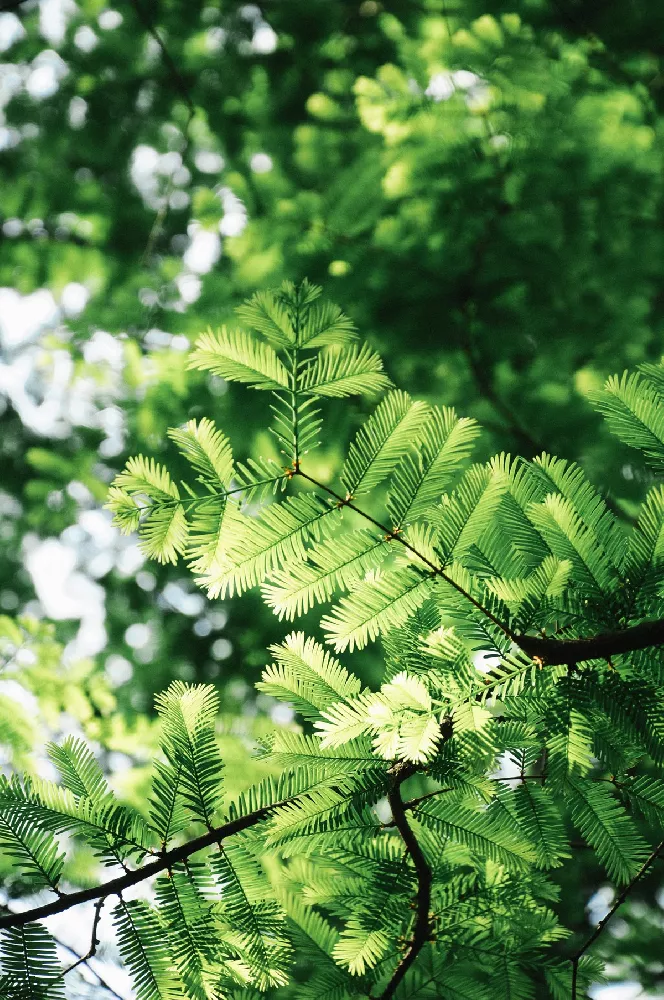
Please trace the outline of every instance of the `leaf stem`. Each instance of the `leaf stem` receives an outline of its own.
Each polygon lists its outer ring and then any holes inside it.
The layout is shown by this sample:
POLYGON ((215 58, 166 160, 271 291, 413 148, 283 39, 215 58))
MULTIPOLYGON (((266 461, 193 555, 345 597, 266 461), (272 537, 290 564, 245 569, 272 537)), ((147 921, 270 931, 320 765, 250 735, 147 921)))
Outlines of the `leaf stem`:
POLYGON ((572 965, 572 1000, 577 1000, 577 987, 578 965, 581 958, 600 936, 610 921, 638 882, 655 862, 664 848, 664 841, 661 841, 628 884, 622 890, 611 908, 582 946, 571 959, 572 965))

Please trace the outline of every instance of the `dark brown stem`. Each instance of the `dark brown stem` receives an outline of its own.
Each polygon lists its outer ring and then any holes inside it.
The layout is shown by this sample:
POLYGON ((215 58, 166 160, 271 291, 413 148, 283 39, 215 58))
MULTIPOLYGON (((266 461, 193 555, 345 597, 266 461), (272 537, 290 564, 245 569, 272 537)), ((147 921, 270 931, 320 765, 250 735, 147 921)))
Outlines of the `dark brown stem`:
POLYGON ((274 810, 292 800, 285 800, 223 824, 188 842, 163 853, 157 859, 139 869, 128 872, 105 883, 72 893, 63 894, 49 903, 21 912, 0 917, 0 929, 24 925, 70 909, 85 902, 102 899, 112 895, 119 895, 125 890, 165 871, 199 851, 219 843, 223 840, 255 825, 263 820, 274 810))
POLYGON ((406 765, 399 771, 394 784, 388 795, 388 800, 393 814, 394 824, 402 837, 415 868, 417 881, 416 916, 412 937, 407 952, 399 964, 387 985, 380 995, 379 1000, 391 1000, 403 979, 430 937, 431 927, 430 916, 432 873, 416 837, 406 818, 405 806, 401 796, 400 785, 417 770, 411 765, 406 765))
POLYGON ((632 890, 645 873, 650 869, 664 848, 663 840, 653 851, 633 878, 622 890, 611 908, 582 946, 574 955, 571 960, 572 964, 572 1000, 577 1000, 577 983, 578 963, 587 950, 595 943, 617 911, 625 901, 632 890))
POLYGON ((498 620, 495 616, 454 580, 445 573, 444 569, 433 562, 421 553, 394 529, 380 522, 357 506, 347 497, 343 496, 298 468, 295 473, 308 481, 318 488, 323 490, 336 499, 342 506, 352 510, 379 529, 384 536, 386 540, 397 542, 414 554, 431 570, 432 574, 442 579, 451 586, 475 607, 509 638, 514 642, 518 642, 518 637, 503 623, 498 620))
POLYGON ((99 941, 97 937, 98 928, 101 916, 101 912, 107 897, 102 895, 97 901, 94 908, 94 917, 91 932, 91 937, 90 946, 88 952, 82 956, 78 956, 76 961, 66 969, 62 973, 58 978, 63 978, 71 972, 81 964, 87 964, 88 961, 95 956, 99 941))
POLYGON ((444 569, 433 562, 420 552, 401 535, 354 504, 350 498, 344 497, 328 486, 298 468, 294 473, 335 498, 341 506, 349 508, 380 530, 386 540, 397 542, 411 552, 438 577, 450 585, 484 615, 527 655, 549 666, 577 663, 592 659, 606 659, 610 656, 664 644, 664 620, 646 622, 617 631, 607 632, 590 638, 562 639, 523 635, 517 635, 447 574, 444 569))
POLYGON ((519 646, 526 654, 548 666, 577 663, 593 659, 604 659, 617 654, 626 653, 664 644, 664 619, 642 623, 617 631, 608 632, 587 638, 561 639, 531 636, 519 636, 515 640, 519 646))

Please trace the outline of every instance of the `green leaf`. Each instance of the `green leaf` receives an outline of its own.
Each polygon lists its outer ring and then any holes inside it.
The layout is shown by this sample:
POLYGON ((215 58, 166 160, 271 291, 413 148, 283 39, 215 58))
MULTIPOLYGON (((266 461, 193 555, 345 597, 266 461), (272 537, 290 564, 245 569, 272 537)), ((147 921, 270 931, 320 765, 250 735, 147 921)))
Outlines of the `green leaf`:
POLYGON ((446 802, 443 798, 426 801, 414 811, 417 819, 425 825, 438 831, 455 842, 466 846, 479 858, 492 860, 514 871, 527 871, 536 861, 536 853, 533 847, 521 837, 516 829, 511 829, 502 822, 490 819, 488 814, 473 811, 463 807, 457 802, 446 802))
POLYGON ((359 679, 349 674, 333 656, 312 638, 308 638, 301 632, 291 634, 280 644, 271 646, 270 651, 277 661, 264 669, 261 681, 256 684, 258 689, 269 695, 294 704, 305 717, 311 719, 319 719, 320 711, 342 699, 358 694, 361 688, 359 679))
POLYGON ((383 632, 401 625, 419 608, 429 595, 433 586, 432 577, 425 577, 410 567, 388 571, 379 575, 375 579, 360 583, 349 595, 341 600, 321 622, 327 641, 334 645, 336 652, 357 648, 361 649, 383 632))
POLYGON ((315 361, 302 369, 298 376, 298 390, 306 394, 328 397, 342 397, 357 394, 375 394, 391 387, 391 381, 383 372, 382 359, 365 344, 359 348, 354 346, 343 350, 331 348, 319 354, 315 361))
POLYGON ((167 875, 160 876, 155 883, 155 891, 160 919, 164 926, 168 940, 169 949, 178 972, 187 990, 187 996, 193 1000, 220 1000, 220 994, 213 985, 219 979, 219 966, 222 962, 222 951, 219 931, 215 923, 213 908, 207 897, 212 896, 214 889, 212 875, 206 865, 189 861, 186 865, 175 866, 167 875))
POLYGON ((429 412, 428 407, 422 402, 413 402, 406 392, 395 390, 389 393, 359 430, 349 450, 341 477, 344 486, 351 496, 372 491, 393 471, 399 461, 404 459, 409 449, 421 430, 429 412))
POLYGON ((638 373, 624 372, 622 376, 613 375, 606 381, 603 391, 591 393, 590 398, 605 417, 610 431, 626 444, 642 452, 656 469, 661 469, 664 462, 664 413, 661 390, 655 388, 638 373))
POLYGON ((338 306, 326 300, 319 300, 312 303, 307 310, 305 320, 299 331, 299 345, 308 348, 316 348, 333 345, 344 345, 351 341, 356 340, 358 335, 352 320, 345 315, 338 306))
POLYGON ((252 298, 236 309, 236 314, 241 321, 251 328, 262 334, 277 348, 292 347, 295 343, 295 334, 288 311, 284 303, 270 290, 255 293, 252 298))
MULTIPOLYGON (((222 773, 223 765, 216 738, 215 725, 219 707, 218 696, 214 688, 208 685, 190 686, 175 680, 165 693, 157 696, 155 702, 163 727, 163 748, 171 767, 178 775, 181 795, 193 817, 210 829, 213 816, 220 805, 222 796, 222 773)), ((167 827, 167 818, 172 807, 172 800, 169 794, 157 807, 158 824, 162 833, 167 827)), ((162 786, 158 782, 153 788, 153 795, 159 795, 162 786)))
POLYGON ((65 855, 59 850, 59 846, 52 834, 36 825, 33 818, 17 810, 12 810, 11 805, 3 805, 0 809, 0 844, 7 860, 20 869, 22 874, 34 888, 56 888, 63 870, 65 855))
POLYGON ((522 829, 535 846, 538 864, 545 868, 559 867, 565 859, 570 857, 566 832, 559 810, 552 795, 546 789, 533 781, 525 780, 513 792, 515 811, 522 829))
POLYGON ((293 563, 286 568, 275 570, 272 575, 272 582, 263 584, 261 588, 263 598, 279 617, 291 620, 304 614, 317 604, 329 601, 337 590, 347 590, 365 575, 368 570, 376 568, 388 554, 389 546, 382 537, 378 539, 364 528, 328 539, 311 546, 307 551, 307 561, 293 563))
POLYGON ((230 381, 242 382, 260 390, 289 388, 289 376, 287 370, 274 351, 269 345, 260 343, 247 333, 241 330, 228 330, 223 326, 216 335, 211 331, 199 337, 195 349, 190 358, 188 368, 209 371, 230 381))
POLYGON ((96 803, 103 803, 112 794, 100 766, 88 746, 80 739, 69 736, 61 746, 50 742, 46 747, 49 757, 58 770, 63 786, 68 789, 77 797, 84 796, 96 803))
POLYGON ((217 491, 228 489, 233 473, 233 459, 231 445, 224 433, 216 429, 214 421, 204 418, 199 421, 191 420, 182 428, 170 428, 168 434, 182 454, 199 474, 199 479, 210 489, 217 491))
POLYGON ((289 498, 283 504, 273 504, 265 508, 252 518, 235 513, 233 517, 233 530, 228 548, 206 568, 195 563, 194 572, 204 571, 196 583, 206 588, 210 598, 241 593, 257 585, 287 562, 306 559, 306 542, 320 540, 323 528, 332 528, 341 514, 316 496, 303 495, 289 498))
POLYGON ((253 984, 260 990, 286 985, 288 979, 287 972, 291 959, 291 946, 287 934, 284 916, 274 898, 267 879, 257 862, 241 845, 231 843, 223 845, 211 859, 211 866, 221 889, 223 918, 227 921, 229 928, 224 937, 249 967, 253 984))
POLYGON ((431 409, 427 420, 413 442, 416 451, 407 454, 397 467, 388 498, 388 509, 394 527, 402 527, 424 515, 450 485, 471 453, 474 441, 480 431, 476 422, 467 418, 457 418, 455 411, 448 407, 431 409))
POLYGON ((4 975, 0 984, 3 988, 2 996, 8 1000, 64 1000, 65 995, 55 941, 44 927, 38 923, 32 923, 21 927, 15 927, 3 932, 0 947, 0 967, 4 975))
POLYGON ((626 883, 635 875, 650 853, 647 845, 638 832, 636 827, 607 785, 600 783, 592 783, 574 778, 569 778, 567 796, 570 804, 573 822, 586 841, 592 846, 610 878, 620 883, 626 883))
POLYGON ((138 1000, 176 1000, 182 997, 182 988, 174 971, 167 937, 156 912, 146 901, 138 899, 126 902, 122 899, 113 911, 113 916, 120 954, 130 971, 138 1000))

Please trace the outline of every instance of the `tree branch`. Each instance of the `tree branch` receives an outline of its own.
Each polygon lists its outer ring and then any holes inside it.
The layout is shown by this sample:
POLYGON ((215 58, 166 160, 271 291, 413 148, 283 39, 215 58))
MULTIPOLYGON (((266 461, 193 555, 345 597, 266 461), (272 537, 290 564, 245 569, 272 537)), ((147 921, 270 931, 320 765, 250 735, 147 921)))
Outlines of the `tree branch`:
POLYGON ((544 665, 551 666, 580 662, 592 659, 605 659, 613 655, 637 651, 643 649, 664 644, 664 620, 656 620, 639 624, 617 631, 613 631, 586 638, 564 639, 530 636, 517 636, 515 641, 523 651, 534 659, 540 659, 544 665))
POLYGON ((575 954, 572 958, 572 1000, 577 1000, 577 988, 578 966, 580 959, 591 946, 595 943, 619 908, 623 904, 634 887, 637 883, 655 862, 664 848, 664 841, 661 841, 633 878, 622 890, 611 908, 579 950, 575 954))
POLYGON ((293 472, 323 490, 338 501, 340 505, 352 510, 379 529, 387 541, 396 541, 418 557, 425 565, 429 567, 434 575, 442 579, 451 586, 485 616, 511 640, 518 643, 519 639, 508 626, 503 623, 452 578, 447 574, 443 568, 430 560, 421 553, 400 534, 394 529, 383 524, 354 504, 349 496, 345 498, 325 484, 308 475, 299 467, 293 472))
POLYGON ((430 937, 431 925, 429 913, 431 902, 432 873, 416 837, 406 818, 405 808, 400 789, 401 784, 418 769, 412 765, 404 765, 397 773, 396 779, 388 795, 388 800, 392 811, 394 822, 406 846, 414 865, 417 879, 416 916, 412 937, 408 950, 396 969, 387 985, 380 995, 379 1000, 391 1000, 403 979, 430 937))
POLYGON ((63 894, 53 901, 25 911, 0 917, 0 930, 27 924, 70 909, 85 902, 103 899, 111 895, 119 895, 125 890, 165 871, 199 851, 219 843, 223 840, 255 825, 265 819, 274 810, 292 800, 281 801, 223 824, 188 842, 163 853, 154 861, 136 870, 130 871, 105 883, 72 893, 63 894))
POLYGON ((593 659, 605 659, 616 654, 632 652, 653 646, 664 645, 664 620, 648 622, 586 638, 560 639, 539 636, 517 635, 447 574, 442 567, 433 562, 420 552, 401 535, 354 504, 350 497, 344 497, 328 486, 306 473, 299 467, 292 473, 298 475, 337 500, 339 504, 352 510, 380 530, 386 540, 396 541, 418 557, 434 574, 450 585, 484 615, 527 655, 547 666, 575 663, 593 659))

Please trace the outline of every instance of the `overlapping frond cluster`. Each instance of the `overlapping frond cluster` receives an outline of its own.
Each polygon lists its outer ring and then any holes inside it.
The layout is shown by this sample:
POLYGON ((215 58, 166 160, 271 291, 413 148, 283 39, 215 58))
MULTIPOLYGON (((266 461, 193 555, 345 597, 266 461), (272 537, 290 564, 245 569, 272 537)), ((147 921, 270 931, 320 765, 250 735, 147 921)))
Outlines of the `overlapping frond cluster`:
MULTIPOLYGON (((273 393, 274 429, 287 458, 283 470, 262 460, 234 467, 227 439, 205 419, 171 433, 198 477, 182 494, 166 470, 145 459, 132 459, 112 489, 110 504, 121 527, 139 531, 148 554, 166 561, 184 553, 212 598, 260 585, 269 607, 287 620, 333 601, 321 620, 326 645, 297 631, 275 646, 258 689, 296 707, 306 731, 278 730, 264 750, 279 773, 223 805, 213 691, 176 684, 157 701, 164 733, 147 816, 133 815, 115 802, 90 752, 75 740, 50 750, 61 784, 3 782, 0 797, 0 838, 30 884, 57 892, 67 864, 57 839, 64 832, 87 841, 105 864, 121 865, 131 883, 136 863, 157 876, 154 903, 122 897, 115 911, 121 949, 142 998, 247 998, 266 990, 300 1000, 432 997, 565 998, 599 973, 594 959, 563 959, 566 930, 557 922, 555 868, 572 863, 574 840, 591 847, 611 880, 628 885, 653 858, 651 838, 664 824, 663 627, 644 636, 643 625, 664 616, 664 493, 653 486, 635 525, 627 530, 577 466, 544 454, 530 462, 503 455, 473 464, 476 423, 391 389, 354 435, 337 487, 309 474, 305 453, 320 431, 317 397, 381 391, 389 384, 375 355, 356 344, 352 324, 310 284, 257 295, 238 314, 253 332, 220 332, 200 339, 191 365, 273 393), (385 653, 384 683, 370 691, 336 658, 381 637, 385 653), (290 495, 267 502, 276 486, 290 495)), ((664 368, 609 381, 597 401, 614 431, 656 463, 664 461, 664 368)), ((5 940, 7 980, 20 996, 49 940, 28 922, 13 926, 5 940)))

